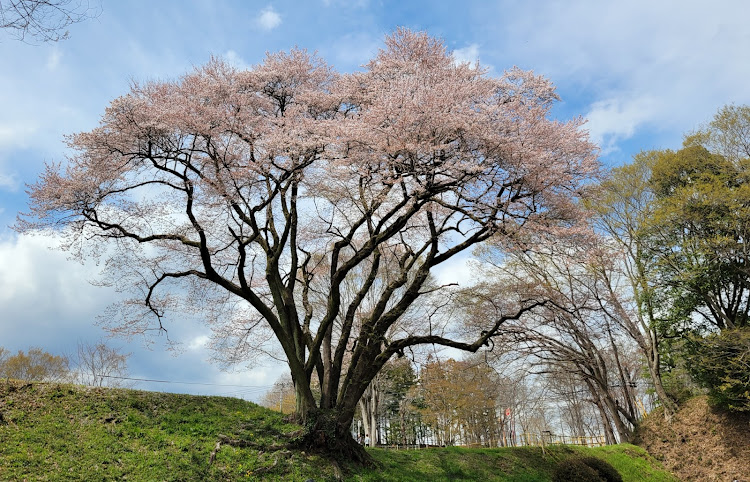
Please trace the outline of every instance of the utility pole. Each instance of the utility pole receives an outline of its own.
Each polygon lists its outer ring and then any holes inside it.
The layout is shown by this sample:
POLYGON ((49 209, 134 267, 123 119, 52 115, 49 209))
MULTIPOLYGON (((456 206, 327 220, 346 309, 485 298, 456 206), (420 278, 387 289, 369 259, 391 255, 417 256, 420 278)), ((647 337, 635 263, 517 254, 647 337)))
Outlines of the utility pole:
POLYGON ((285 388, 286 388, 286 383, 282 383, 280 384, 279 397, 279 412, 283 413, 282 406, 283 397, 285 388))

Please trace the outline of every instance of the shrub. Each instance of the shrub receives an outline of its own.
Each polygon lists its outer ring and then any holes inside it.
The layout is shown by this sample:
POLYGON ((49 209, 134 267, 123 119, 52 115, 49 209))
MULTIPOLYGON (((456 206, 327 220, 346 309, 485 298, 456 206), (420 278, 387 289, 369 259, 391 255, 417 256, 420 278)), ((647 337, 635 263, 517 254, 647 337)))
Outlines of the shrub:
POLYGON ((606 482, 623 482, 622 476, 619 473, 612 465, 605 461, 596 457, 589 456, 579 459, 585 464, 596 471, 601 478, 606 482))
POLYGON ((552 478, 553 482, 602 482, 604 479, 600 477, 596 470, 588 466, 580 458, 573 458, 562 461, 558 464, 552 478))
POLYGON ((701 338, 692 338, 688 344, 687 364, 692 375, 697 382, 708 389, 711 399, 720 407, 735 411, 750 411, 750 327, 741 329, 727 330, 701 338))
POLYGON ((558 464, 552 478, 554 482, 622 482, 623 480, 621 476, 614 467, 604 460, 594 457, 578 457, 568 459, 558 464))

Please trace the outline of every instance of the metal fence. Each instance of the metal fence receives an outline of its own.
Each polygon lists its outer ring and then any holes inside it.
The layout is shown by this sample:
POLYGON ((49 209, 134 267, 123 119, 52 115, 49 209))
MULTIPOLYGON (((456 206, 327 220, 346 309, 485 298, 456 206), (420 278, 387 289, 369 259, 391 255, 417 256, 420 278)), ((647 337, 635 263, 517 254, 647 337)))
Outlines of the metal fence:
POLYGON ((571 445, 577 445, 589 447, 606 446, 606 439, 604 435, 592 436, 577 436, 559 435, 546 432, 540 433, 522 433, 517 437, 518 445, 529 446, 536 446, 560 444, 571 445))
MULTIPOLYGON (((540 433, 523 433, 519 434, 511 440, 507 440, 507 446, 529 446, 566 445, 573 445, 589 447, 596 447, 606 445, 606 439, 604 435, 594 436, 579 436, 559 435, 548 432, 540 433)), ((391 445, 379 445, 380 448, 396 450, 413 450, 442 447, 440 445, 426 444, 395 444, 391 445)), ((457 446, 462 446, 472 448, 478 448, 487 447, 487 444, 475 443, 470 444, 457 444, 457 446)))

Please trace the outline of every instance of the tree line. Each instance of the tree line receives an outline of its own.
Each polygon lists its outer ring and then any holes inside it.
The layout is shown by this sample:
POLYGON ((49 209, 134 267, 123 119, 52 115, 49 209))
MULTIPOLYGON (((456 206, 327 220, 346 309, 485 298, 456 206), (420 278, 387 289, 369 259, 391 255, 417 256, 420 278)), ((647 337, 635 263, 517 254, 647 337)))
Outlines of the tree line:
POLYGON ((127 363, 130 354, 125 354, 101 341, 93 342, 79 341, 74 354, 70 355, 55 355, 48 352, 39 347, 32 347, 25 351, 21 350, 14 354, 0 346, 0 378, 31 381, 76 383, 88 386, 104 386, 115 387, 122 386, 128 374, 127 363))

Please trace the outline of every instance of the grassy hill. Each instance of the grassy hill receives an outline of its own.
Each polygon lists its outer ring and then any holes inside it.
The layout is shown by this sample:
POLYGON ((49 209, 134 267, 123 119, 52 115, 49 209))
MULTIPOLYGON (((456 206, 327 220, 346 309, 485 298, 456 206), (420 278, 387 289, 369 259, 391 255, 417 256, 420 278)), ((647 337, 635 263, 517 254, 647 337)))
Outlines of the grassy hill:
POLYGON ((205 397, 120 389, 88 388, 70 385, 0 381, 0 480, 300 480, 335 480, 340 476, 347 480, 376 481, 382 480, 407 481, 470 480, 548 481, 558 462, 577 454, 593 455, 607 460, 622 474, 625 481, 675 481, 643 449, 630 445, 586 449, 564 446, 548 447, 544 453, 540 448, 478 449, 451 448, 410 451, 370 450, 379 466, 376 470, 349 466, 338 467, 319 456, 289 449, 282 442, 301 427, 285 422, 280 414, 239 399, 219 397, 205 397))

